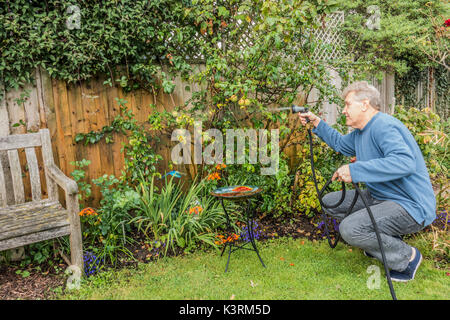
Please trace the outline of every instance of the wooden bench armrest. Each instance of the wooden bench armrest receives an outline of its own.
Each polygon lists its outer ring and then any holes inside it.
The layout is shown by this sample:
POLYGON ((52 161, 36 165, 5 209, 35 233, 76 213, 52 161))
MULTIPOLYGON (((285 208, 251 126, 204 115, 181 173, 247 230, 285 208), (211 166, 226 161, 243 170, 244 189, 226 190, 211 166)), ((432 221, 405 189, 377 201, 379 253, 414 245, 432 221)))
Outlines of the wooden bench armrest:
POLYGON ((78 193, 78 187, 76 182, 65 175, 56 165, 53 164, 46 167, 49 177, 53 180, 69 195, 74 195, 78 193))

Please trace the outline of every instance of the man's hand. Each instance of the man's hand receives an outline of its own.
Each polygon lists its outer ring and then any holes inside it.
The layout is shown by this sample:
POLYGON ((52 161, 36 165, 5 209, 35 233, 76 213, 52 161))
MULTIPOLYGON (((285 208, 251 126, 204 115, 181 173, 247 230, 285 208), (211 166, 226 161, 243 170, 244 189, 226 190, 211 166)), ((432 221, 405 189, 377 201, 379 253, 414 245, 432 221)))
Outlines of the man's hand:
POLYGON ((348 183, 352 182, 352 180, 350 172, 349 165, 348 164, 340 167, 334 174, 332 178, 332 182, 333 181, 337 178, 338 181, 342 181, 348 183))
POLYGON ((302 125, 306 125, 308 119, 313 123, 314 127, 316 127, 318 126, 321 119, 317 116, 311 112, 306 112, 308 113, 298 113, 301 121, 302 125))

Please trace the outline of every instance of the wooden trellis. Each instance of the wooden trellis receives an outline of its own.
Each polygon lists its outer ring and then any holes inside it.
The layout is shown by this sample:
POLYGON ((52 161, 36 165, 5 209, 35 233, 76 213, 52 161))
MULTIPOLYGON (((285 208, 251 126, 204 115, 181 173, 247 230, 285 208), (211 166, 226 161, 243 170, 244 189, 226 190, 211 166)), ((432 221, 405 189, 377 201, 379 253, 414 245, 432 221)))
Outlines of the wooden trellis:
POLYGON ((345 17, 344 12, 335 12, 326 16, 323 22, 319 21, 323 26, 313 31, 314 36, 316 40, 321 45, 317 46, 314 52, 315 59, 322 61, 327 61, 342 58, 342 51, 339 49, 344 45, 344 40, 341 34, 341 26, 343 25, 345 17))

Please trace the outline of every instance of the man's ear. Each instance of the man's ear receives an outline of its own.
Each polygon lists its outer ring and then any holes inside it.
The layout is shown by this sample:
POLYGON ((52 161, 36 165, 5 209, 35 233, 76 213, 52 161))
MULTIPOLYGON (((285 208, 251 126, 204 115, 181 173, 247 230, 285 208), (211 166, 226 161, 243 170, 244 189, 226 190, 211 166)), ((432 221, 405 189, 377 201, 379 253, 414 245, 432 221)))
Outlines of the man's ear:
POLYGON ((362 110, 364 112, 366 111, 371 107, 370 104, 369 100, 365 99, 367 100, 363 100, 362 103, 363 103, 362 110))

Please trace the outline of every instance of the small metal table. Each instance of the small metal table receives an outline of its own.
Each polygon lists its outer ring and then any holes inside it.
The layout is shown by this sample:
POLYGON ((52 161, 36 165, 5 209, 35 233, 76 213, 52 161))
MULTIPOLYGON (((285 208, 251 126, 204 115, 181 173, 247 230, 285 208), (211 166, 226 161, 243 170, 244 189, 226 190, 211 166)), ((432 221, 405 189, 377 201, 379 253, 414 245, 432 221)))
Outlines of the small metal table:
POLYGON ((223 202, 224 199, 238 201, 247 200, 248 204, 245 214, 247 221, 248 236, 249 240, 240 245, 236 244, 235 241, 229 242, 231 241, 226 242, 221 254, 222 256, 228 245, 229 249, 228 258, 225 270, 227 272, 229 264, 231 253, 240 249, 255 251, 263 267, 266 267, 260 255, 255 242, 253 231, 253 226, 254 210, 252 208, 250 198, 254 196, 258 196, 263 190, 261 188, 253 186, 241 186, 238 185, 234 186, 228 186, 217 189, 209 193, 212 195, 220 199, 227 221, 227 231, 229 236, 231 235, 233 230, 231 226, 230 218, 223 202), (252 246, 252 248, 245 247, 249 242, 252 246))

